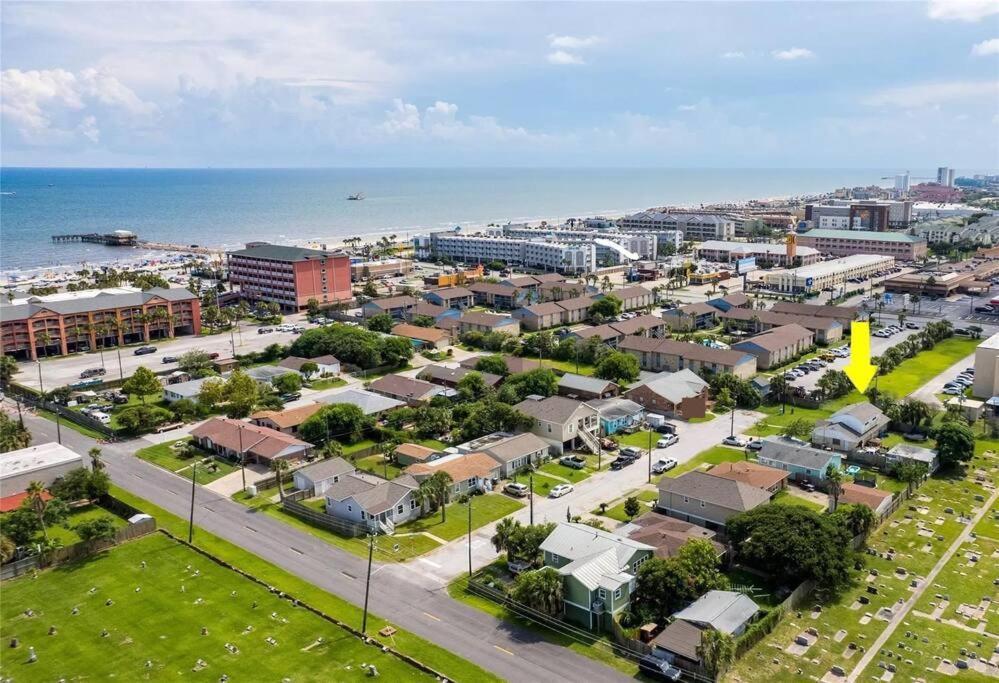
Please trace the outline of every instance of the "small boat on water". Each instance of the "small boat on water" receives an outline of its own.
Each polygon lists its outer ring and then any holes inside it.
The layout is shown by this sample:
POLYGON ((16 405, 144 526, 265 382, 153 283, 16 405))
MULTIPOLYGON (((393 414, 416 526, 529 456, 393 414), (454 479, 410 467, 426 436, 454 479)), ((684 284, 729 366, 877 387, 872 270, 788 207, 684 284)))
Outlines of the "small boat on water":
POLYGON ((363 200, 365 197, 363 193, 360 192, 349 195, 347 198, 349 200, 356 201, 363 200))

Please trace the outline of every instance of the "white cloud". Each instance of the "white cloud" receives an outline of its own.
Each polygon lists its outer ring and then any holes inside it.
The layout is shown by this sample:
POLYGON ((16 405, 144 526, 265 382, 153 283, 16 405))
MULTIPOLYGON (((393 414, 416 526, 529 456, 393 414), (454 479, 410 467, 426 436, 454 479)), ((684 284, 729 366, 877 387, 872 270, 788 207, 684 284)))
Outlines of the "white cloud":
POLYGON ((683 112, 697 111, 697 107, 698 108, 696 104, 691 104, 687 105, 681 105, 677 106, 677 110, 683 112))
POLYGON ((744 59, 746 56, 744 52, 740 51, 730 51, 721 54, 720 57, 724 59, 744 59))
POLYGON ((815 54, 807 48, 793 47, 785 50, 774 50, 771 54, 775 59, 785 61, 790 61, 802 59, 807 59, 815 57, 815 54))
POLYGON ((603 42, 603 38, 593 35, 584 37, 568 36, 560 36, 552 34, 548 36, 549 43, 550 47, 560 49, 582 49, 594 46, 603 42))
POLYGON ((985 56, 999 54, 999 38, 994 38, 975 44, 972 48, 971 53, 976 56, 985 56))
POLYGON ((390 136, 406 136, 416 139, 421 138, 462 142, 477 145, 499 142, 518 141, 540 142, 549 138, 545 135, 531 132, 521 127, 511 127, 502 125, 495 117, 470 115, 465 120, 458 117, 458 105, 439 100, 424 110, 421 114, 417 106, 397 98, 393 103, 393 108, 386 112, 386 116, 380 127, 382 131, 390 136))
POLYGON ((865 98, 862 103, 872 106, 887 106, 903 108, 912 108, 938 106, 951 102, 999 96, 999 81, 958 81, 960 82, 928 83, 886 89, 865 98))
POLYGON ((992 0, 930 0, 928 11, 928 16, 933 19, 942 20, 956 20, 970 22, 975 22, 999 12, 999 4, 992 0))
POLYGON ((547 59, 549 63, 559 65, 582 65, 586 62, 578 55, 561 50, 557 50, 547 55, 547 59))

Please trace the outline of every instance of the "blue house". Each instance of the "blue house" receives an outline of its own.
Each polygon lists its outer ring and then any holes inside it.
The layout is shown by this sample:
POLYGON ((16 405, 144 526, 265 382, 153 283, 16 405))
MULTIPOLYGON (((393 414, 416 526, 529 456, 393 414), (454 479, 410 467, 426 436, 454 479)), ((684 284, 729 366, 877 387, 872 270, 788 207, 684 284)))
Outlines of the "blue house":
POLYGON ((762 465, 789 472, 793 481, 809 481, 819 484, 824 482, 829 467, 840 468, 842 461, 841 453, 816 448, 797 439, 775 436, 769 436, 762 439, 763 445, 758 455, 758 462, 762 465))
POLYGON ((628 399, 616 397, 586 401, 590 406, 598 411, 601 429, 604 435, 611 435, 632 427, 637 427, 641 425, 644 419, 645 413, 644 407, 635 402, 628 399))

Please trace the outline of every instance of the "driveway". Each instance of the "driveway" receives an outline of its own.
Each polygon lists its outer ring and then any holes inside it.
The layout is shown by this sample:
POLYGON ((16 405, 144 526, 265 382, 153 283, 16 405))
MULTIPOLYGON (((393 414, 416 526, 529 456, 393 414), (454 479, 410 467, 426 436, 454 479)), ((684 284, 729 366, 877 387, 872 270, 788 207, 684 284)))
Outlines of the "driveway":
MULTIPOLYGON (((647 484, 648 480, 648 457, 618 471, 604 470, 575 485, 573 492, 558 499, 551 499, 536 493, 534 501, 535 523, 564 521, 568 515, 587 515, 601 503, 611 501, 647 484)), ((677 422, 679 442, 666 449, 654 449, 652 455, 653 461, 663 457, 675 458, 681 464, 688 461, 705 449, 717 444, 729 434, 730 420, 724 416, 707 423, 691 424, 677 422)), ((464 536, 416 560, 420 567, 420 580, 429 588, 444 586, 456 577, 468 571, 468 539, 464 536)), ((472 562, 475 569, 492 562, 498 555, 491 544, 496 522, 472 531, 472 562)), ((739 410, 736 415, 735 432, 741 434, 762 418, 761 414, 750 411, 739 410)), ((511 517, 525 524, 530 521, 530 507, 526 506, 511 517)), ((399 566, 385 567, 387 572, 411 572, 411 567, 399 566)))

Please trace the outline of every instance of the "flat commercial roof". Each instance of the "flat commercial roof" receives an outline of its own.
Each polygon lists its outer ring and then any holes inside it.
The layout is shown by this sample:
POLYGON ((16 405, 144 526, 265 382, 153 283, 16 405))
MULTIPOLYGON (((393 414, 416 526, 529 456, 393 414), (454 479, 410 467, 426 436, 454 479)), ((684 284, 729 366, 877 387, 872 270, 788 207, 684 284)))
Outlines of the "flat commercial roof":
POLYGON ((874 241, 916 243, 926 243, 925 237, 905 233, 891 232, 849 230, 837 229, 814 229, 800 235, 804 237, 814 238, 874 241))
POLYGON ((869 254, 856 254, 807 266, 803 266, 789 271, 798 277, 820 277, 836 273, 849 268, 877 265, 893 258, 888 256, 869 254))
POLYGON ((51 467, 76 462, 82 464, 82 457, 70 449, 55 442, 50 442, 32 446, 25 448, 0 454, 0 480, 47 469, 51 467))

